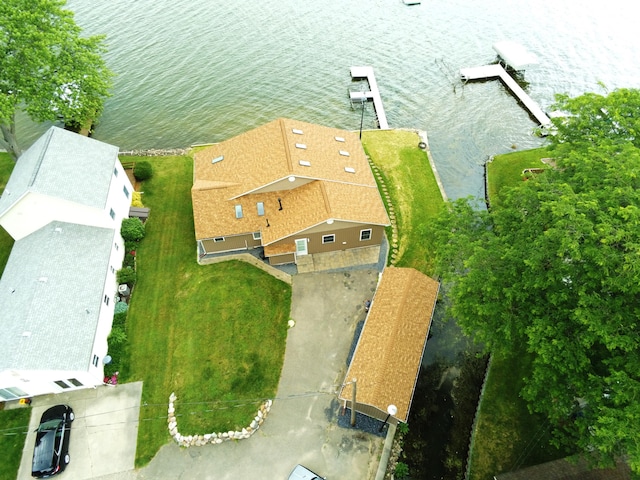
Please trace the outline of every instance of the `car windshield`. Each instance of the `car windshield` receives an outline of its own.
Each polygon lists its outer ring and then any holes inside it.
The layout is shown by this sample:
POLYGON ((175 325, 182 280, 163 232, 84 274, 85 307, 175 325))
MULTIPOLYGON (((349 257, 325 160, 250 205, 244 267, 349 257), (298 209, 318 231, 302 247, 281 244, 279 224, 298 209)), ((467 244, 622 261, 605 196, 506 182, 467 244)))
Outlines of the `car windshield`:
POLYGON ((60 419, 53 419, 40 424, 40 425, 38 429, 39 432, 51 431, 55 431, 60 425, 63 421, 60 419))

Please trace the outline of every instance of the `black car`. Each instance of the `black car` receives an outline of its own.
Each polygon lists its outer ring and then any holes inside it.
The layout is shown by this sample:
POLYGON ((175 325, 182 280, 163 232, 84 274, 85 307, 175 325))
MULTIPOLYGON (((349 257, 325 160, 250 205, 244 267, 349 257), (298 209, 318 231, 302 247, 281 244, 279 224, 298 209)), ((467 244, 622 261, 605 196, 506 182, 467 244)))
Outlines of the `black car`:
POLYGON ((57 405, 46 410, 41 417, 40 424, 37 431, 32 466, 32 476, 38 478, 46 478, 57 474, 63 471, 69 462, 70 458, 68 453, 71 424, 74 419, 74 414, 72 409, 67 405, 57 405))

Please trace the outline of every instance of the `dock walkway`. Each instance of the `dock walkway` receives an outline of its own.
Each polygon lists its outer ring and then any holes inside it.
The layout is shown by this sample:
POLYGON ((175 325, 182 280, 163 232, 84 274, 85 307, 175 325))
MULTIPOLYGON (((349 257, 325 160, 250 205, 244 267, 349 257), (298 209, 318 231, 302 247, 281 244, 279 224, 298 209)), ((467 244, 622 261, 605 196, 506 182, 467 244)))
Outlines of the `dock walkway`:
MULTIPOLYGON (((366 92, 362 92, 367 99, 372 99, 378 122, 379 129, 389 129, 389 127, 383 105, 382 101, 373 70, 373 67, 369 66, 353 66, 351 69, 351 75, 352 79, 366 78, 368 82, 370 91, 366 92)), ((361 92, 350 92, 350 100, 355 100, 362 101, 361 92)))
POLYGON ((551 121, 540 107, 517 83, 501 65, 497 64, 493 64, 477 67, 465 68, 460 70, 460 74, 463 81, 467 81, 483 79, 489 79, 497 77, 505 84, 522 103, 536 119, 541 126, 546 128, 551 126, 551 121))

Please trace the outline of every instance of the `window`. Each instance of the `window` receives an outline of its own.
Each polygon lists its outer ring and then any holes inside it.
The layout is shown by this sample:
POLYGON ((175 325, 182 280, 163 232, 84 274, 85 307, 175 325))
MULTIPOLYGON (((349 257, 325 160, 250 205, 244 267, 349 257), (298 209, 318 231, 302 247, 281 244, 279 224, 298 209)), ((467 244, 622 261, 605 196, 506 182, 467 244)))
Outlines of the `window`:
POLYGON ((214 158, 213 158, 211 163, 214 164, 220 162, 224 159, 224 156, 219 156, 214 158))
POLYGON ((84 385, 78 380, 74 378, 72 378, 67 380, 68 382, 77 387, 80 387, 84 385))
POLYGON ((296 148, 302 149, 306 149, 307 148, 306 144, 298 143, 295 144, 296 148))
POLYGON ((119 247, 117 243, 114 243, 114 246, 116 251, 119 250, 119 247))
POLYGON ((256 240, 261 240, 261 232, 254 232, 253 235, 253 239, 256 240))
POLYGON ((225 238, 223 237, 217 237, 213 239, 215 243, 224 242, 225 240, 225 238))
POLYGON ((123 191, 127 199, 128 197, 129 199, 129 192, 126 186, 123 186, 123 191))
POLYGON ((310 167, 311 165, 312 164, 308 161, 304 160, 300 160, 299 163, 301 166, 305 166, 310 167))
POLYGON ((114 274, 115 274, 115 268, 112 266, 110 266, 111 273, 114 274))
POLYGON ((14 387, 4 388, 0 389, 0 398, 7 400, 11 400, 19 397, 23 397, 27 396, 27 393, 18 388, 14 387))
POLYGON ((110 213, 109 214, 112 219, 115 219, 115 211, 112 209, 110 209, 110 213))
POLYGON ((109 296, 106 294, 105 293, 104 299, 104 303, 107 305, 109 305, 109 296))
POLYGON ((323 244, 334 243, 335 241, 335 234, 331 234, 327 235, 323 235, 322 238, 322 242, 323 244))
POLYGON ((54 383, 60 387, 64 389, 70 388, 70 387, 66 382, 59 380, 61 381, 55 381, 54 383))
POLYGON ((235 205, 235 217, 238 219, 242 218, 243 216, 242 206, 240 205, 235 205))
POLYGON ((352 167, 345 167, 345 172, 350 173, 355 173, 355 169, 352 167))
POLYGON ((339 153, 342 156, 348 156, 346 157, 350 156, 350 155, 348 151, 340 150, 339 153))
POLYGON ((118 171, 117 168, 118 167, 114 168, 114 172, 113 172, 115 177, 119 176, 118 175, 118 171))
POLYGON ((292 129, 292 132, 295 134, 302 135, 303 133, 303 131, 299 129, 294 129, 296 128, 292 129))
POLYGON ((256 206, 257 208, 257 212, 259 216, 264 216, 265 212, 264 207, 264 203, 262 202, 257 202, 256 206))
POLYGON ((97 355, 93 355, 92 363, 96 368, 98 365, 99 361, 99 357, 97 355))
POLYGON ((360 230, 360 241, 366 241, 371 239, 371 235, 372 231, 371 229, 360 230))
POLYGON ((338 136, 336 136, 335 139, 336 141, 341 142, 345 142, 345 138, 338 136))

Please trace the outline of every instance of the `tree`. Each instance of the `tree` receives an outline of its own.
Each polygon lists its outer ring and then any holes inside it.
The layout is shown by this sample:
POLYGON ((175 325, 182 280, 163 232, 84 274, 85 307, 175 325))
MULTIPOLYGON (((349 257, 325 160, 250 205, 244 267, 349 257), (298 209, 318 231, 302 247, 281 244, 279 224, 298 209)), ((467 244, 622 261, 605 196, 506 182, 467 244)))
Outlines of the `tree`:
POLYGON ((72 12, 63 9, 66 0, 4 0, 0 5, 0 129, 8 150, 17 158, 20 152, 15 129, 15 116, 18 109, 23 108, 32 119, 39 122, 50 121, 61 121, 68 126, 81 126, 100 115, 111 84, 112 75, 101 56, 105 51, 104 36, 80 37, 81 29, 75 24, 72 12))
POLYGON ((571 115, 559 120, 557 136, 552 139, 557 167, 512 188, 502 189, 500 206, 488 212, 475 211, 465 199, 453 203, 429 230, 437 245, 436 265, 445 282, 450 282, 453 313, 465 331, 496 353, 524 346, 534 355, 532 370, 521 393, 533 411, 544 413, 554 427, 555 440, 598 455, 604 463, 619 455, 627 455, 632 469, 640 474, 640 444, 636 441, 640 425, 640 218, 640 150, 637 137, 638 121, 630 115, 640 107, 640 91, 618 90, 605 97, 589 94, 573 99, 559 96, 559 105, 571 115))

